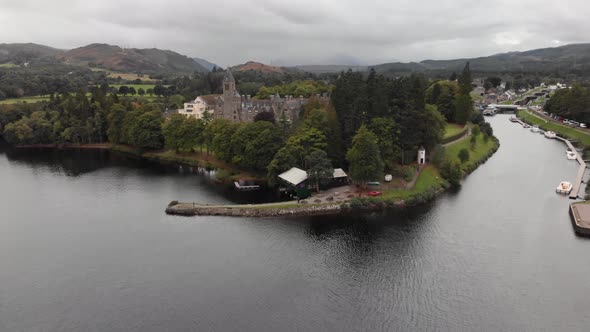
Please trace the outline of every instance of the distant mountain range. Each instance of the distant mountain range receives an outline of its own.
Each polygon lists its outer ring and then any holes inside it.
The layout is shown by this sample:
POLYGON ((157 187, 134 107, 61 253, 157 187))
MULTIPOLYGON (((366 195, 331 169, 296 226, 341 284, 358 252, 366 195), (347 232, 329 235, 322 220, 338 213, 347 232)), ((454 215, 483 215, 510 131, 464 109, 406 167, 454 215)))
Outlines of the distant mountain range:
MULTIPOLYGON (((590 44, 573 44, 558 47, 538 49, 522 52, 511 52, 482 57, 447 60, 429 60, 408 63, 396 62, 380 64, 372 66, 340 65, 302 65, 287 67, 272 66, 252 61, 231 68, 238 71, 258 71, 264 73, 279 73, 293 71, 304 71, 314 73, 336 73, 350 69, 357 71, 367 71, 370 67, 383 74, 398 75, 413 72, 459 72, 469 60, 472 71, 481 73, 510 71, 515 72, 549 72, 557 70, 573 70, 590 71, 590 44)), ((207 72, 217 65, 202 58, 191 58, 169 50, 125 48, 106 44, 93 44, 70 50, 62 50, 38 44, 27 43, 25 44, 0 44, 0 64, 11 64, 62 63, 88 67, 92 67, 121 72, 146 73, 167 73, 188 74, 194 72, 207 72)))
POLYGON ((481 73, 490 72, 496 73, 505 71, 518 72, 548 72, 556 70, 590 70, 590 44, 572 44, 559 47, 538 49, 528 51, 503 53, 484 57, 455 59, 451 60, 429 60, 408 63, 398 62, 387 63, 370 66, 338 65, 325 65, 295 66, 295 68, 314 73, 335 73, 351 69, 355 71, 365 71, 372 67, 379 73, 402 74, 412 72, 427 72, 431 71, 448 72, 460 72, 468 60, 472 71, 481 73))
POLYGON ((56 62, 73 65, 98 68, 120 72, 147 73, 180 73, 207 72, 210 70, 189 57, 168 50, 150 49, 122 48, 118 46, 103 44, 93 44, 70 50, 61 50, 42 45, 32 44, 0 44, 0 64, 7 63, 21 64, 27 62, 32 64, 50 62, 56 62))
POLYGON ((199 64, 204 67, 209 71, 212 71, 214 67, 218 68, 222 68, 222 67, 214 63, 208 61, 204 59, 196 57, 193 57, 192 59, 199 64))

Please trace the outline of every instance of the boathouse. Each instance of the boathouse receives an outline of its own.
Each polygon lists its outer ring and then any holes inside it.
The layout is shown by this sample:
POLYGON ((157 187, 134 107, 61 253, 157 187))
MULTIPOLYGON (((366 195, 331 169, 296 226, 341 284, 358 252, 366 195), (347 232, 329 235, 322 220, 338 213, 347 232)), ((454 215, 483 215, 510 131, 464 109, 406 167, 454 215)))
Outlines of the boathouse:
POLYGON ((311 196, 310 190, 308 188, 307 183, 308 177, 307 172, 296 167, 292 167, 292 168, 285 172, 278 175, 279 182, 285 189, 285 191, 294 193, 298 198, 303 199, 311 196))

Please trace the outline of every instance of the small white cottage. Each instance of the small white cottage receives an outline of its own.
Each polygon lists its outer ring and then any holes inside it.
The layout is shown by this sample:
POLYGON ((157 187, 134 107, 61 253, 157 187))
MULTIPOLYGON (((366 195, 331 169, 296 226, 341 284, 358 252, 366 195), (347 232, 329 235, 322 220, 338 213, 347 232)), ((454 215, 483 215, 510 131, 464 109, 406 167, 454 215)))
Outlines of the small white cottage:
POLYGON ((417 157, 417 161, 418 165, 424 165, 426 162, 426 151, 424 147, 422 146, 421 146, 418 151, 417 157))

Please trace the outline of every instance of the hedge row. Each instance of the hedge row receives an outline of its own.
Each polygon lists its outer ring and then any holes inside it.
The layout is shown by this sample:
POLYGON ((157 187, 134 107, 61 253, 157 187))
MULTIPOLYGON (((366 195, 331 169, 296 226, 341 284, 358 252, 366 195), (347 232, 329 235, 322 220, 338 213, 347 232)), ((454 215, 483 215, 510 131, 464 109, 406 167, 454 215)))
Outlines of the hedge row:
POLYGON ((441 144, 446 144, 454 141, 459 139, 465 135, 467 134, 468 129, 468 125, 465 125, 462 131, 454 135, 447 137, 443 138, 440 143, 441 144))

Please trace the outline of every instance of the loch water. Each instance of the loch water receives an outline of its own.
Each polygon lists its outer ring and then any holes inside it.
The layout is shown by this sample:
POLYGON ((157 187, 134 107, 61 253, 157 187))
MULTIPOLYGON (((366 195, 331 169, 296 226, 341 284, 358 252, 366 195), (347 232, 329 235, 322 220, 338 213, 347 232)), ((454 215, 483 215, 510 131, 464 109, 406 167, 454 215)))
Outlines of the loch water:
POLYGON ((508 116, 498 115, 489 119, 502 146, 495 155, 466 179, 458 192, 447 192, 429 204, 402 211, 322 217, 283 218, 181 217, 165 215, 164 209, 171 200, 213 203, 250 202, 271 199, 268 195, 240 194, 214 184, 207 173, 162 166, 104 151, 0 150, 0 331, 474 331, 590 331, 590 240, 574 235, 567 211, 570 200, 553 192, 560 181, 574 179, 578 165, 565 157, 565 144, 545 138, 508 121, 508 116))

